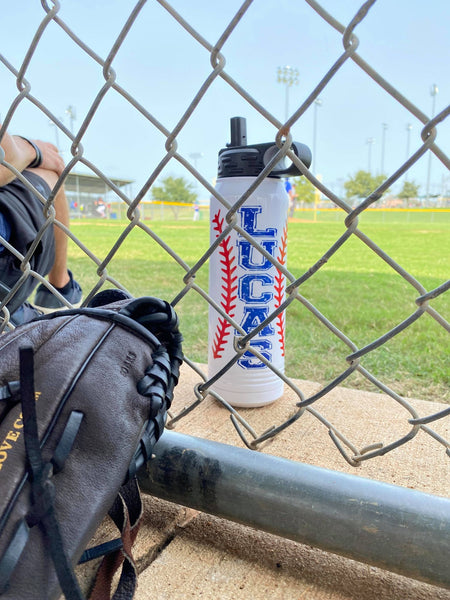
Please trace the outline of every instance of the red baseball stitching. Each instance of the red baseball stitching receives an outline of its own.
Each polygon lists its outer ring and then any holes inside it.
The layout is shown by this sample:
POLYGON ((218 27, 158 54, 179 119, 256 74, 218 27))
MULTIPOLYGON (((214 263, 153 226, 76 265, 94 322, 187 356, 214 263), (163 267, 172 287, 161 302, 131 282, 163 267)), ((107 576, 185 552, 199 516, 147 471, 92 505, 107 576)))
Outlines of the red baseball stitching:
MULTIPOLYGON (((221 241, 219 245, 219 250, 221 268, 222 276, 221 296, 222 300, 220 304, 226 314, 232 318, 235 316, 236 300, 237 296, 236 291, 238 287, 235 283, 238 275, 234 275, 237 268, 233 263, 235 262, 235 257, 232 252, 232 248, 230 244, 230 235, 221 241)), ((219 321, 214 336, 213 349, 213 358, 221 358, 230 330, 231 325, 224 317, 219 317, 219 321)), ((220 210, 214 216, 212 220, 214 232, 216 230, 216 238, 222 233, 223 229, 224 218, 220 219, 220 210)))
MULTIPOLYGON (((281 271, 277 269, 277 273, 275 277, 275 308, 278 308, 282 303, 284 299, 285 276, 281 271)), ((278 315, 276 319, 276 326, 278 333, 278 337, 280 344, 281 354, 284 358, 285 354, 285 316, 284 311, 278 315)), ((285 225, 282 236, 277 259, 280 264, 284 266, 286 264, 287 246, 287 225, 285 225)))

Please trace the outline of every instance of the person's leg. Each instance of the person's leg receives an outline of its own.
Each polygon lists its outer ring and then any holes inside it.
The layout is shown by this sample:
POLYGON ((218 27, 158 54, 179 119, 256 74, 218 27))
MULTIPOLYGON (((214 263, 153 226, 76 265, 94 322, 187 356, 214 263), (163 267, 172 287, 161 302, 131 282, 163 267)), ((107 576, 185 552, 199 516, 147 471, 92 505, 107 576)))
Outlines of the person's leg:
MULTIPOLYGON (((79 284, 73 279, 72 274, 68 268, 67 261, 68 239, 66 234, 58 225, 54 225, 54 232, 55 252, 53 264, 48 274, 48 281, 52 285, 72 304, 78 306, 81 302, 82 293, 79 284)), ((41 284, 36 291, 36 296, 34 302, 36 306, 45 312, 65 307, 45 286, 41 284)), ((55 217, 61 224, 68 228, 70 219, 69 214, 69 208, 65 192, 62 186, 56 194, 54 199, 55 217)), ((58 179, 57 174, 52 171, 40 168, 31 170, 36 174, 46 181, 50 188, 53 189, 58 179)))
MULTIPOLYGON (((66 233, 56 225, 54 225, 55 253, 55 258, 53 266, 48 275, 49 282, 56 288, 63 288, 69 281, 69 277, 67 265, 67 257, 68 239, 66 233)), ((56 194, 54 202, 55 211, 57 220, 61 222, 64 226, 69 227, 69 209, 65 193, 62 187, 56 194)))
MULTIPOLYGON (((67 284, 69 280, 69 276, 67 270, 67 236, 56 224, 54 227, 55 251, 55 258, 53 266, 48 275, 49 282, 54 286, 60 288, 67 284)), ((69 227, 69 209, 64 189, 62 186, 58 191, 54 200, 55 216, 64 226, 69 227)), ((54 188, 58 180, 57 174, 53 171, 41 168, 38 168, 29 170, 39 176, 49 185, 50 189, 54 188)))

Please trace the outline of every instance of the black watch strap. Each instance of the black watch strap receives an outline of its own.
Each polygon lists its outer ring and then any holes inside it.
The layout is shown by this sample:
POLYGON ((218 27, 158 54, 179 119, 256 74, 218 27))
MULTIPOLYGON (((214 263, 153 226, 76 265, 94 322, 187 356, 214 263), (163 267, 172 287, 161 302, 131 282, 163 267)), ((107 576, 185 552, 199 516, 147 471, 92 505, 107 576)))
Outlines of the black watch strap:
POLYGON ((26 167, 29 168, 36 168, 42 165, 42 154, 38 146, 33 142, 27 138, 26 138, 22 136, 18 136, 20 137, 27 142, 34 148, 36 155, 35 159, 26 167))

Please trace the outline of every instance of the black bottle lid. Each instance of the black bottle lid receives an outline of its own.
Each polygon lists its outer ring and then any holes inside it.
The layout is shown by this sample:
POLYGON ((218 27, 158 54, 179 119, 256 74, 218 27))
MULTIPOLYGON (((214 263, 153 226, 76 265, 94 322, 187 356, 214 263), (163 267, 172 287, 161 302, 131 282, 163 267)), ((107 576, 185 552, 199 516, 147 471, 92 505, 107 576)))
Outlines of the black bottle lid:
MULTIPOLYGON (((218 166, 218 178, 246 176, 258 176, 279 150, 278 146, 273 143, 265 143, 253 145, 247 145, 246 121, 243 117, 235 117, 230 120, 231 130, 231 143, 219 151, 218 166)), ((286 164, 286 158, 283 158, 273 169, 267 177, 276 178, 302 175, 294 163, 286 164)), ((312 158, 310 149, 304 144, 293 142, 291 148, 303 163, 309 168, 312 158)))

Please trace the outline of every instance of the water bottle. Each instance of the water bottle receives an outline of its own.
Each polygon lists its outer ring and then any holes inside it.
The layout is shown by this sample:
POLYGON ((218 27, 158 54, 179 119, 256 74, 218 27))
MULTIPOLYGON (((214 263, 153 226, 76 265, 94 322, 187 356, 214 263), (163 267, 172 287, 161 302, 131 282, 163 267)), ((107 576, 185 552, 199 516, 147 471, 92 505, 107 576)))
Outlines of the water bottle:
MULTIPOLYGON (((233 360, 233 365, 216 379, 210 387, 233 407, 259 407, 273 402, 283 395, 283 380, 250 350, 254 349, 277 370, 284 373, 285 338, 285 311, 263 326, 249 342, 249 347, 244 353, 236 349, 238 340, 256 329, 285 301, 285 275, 243 235, 233 228, 223 239, 210 257, 209 282, 209 294, 226 315, 239 325, 242 331, 238 330, 212 305, 209 309, 208 371, 210 380, 233 360)), ((282 159, 236 212, 237 225, 254 239, 272 257, 281 265, 286 265, 287 251, 287 224, 289 200, 282 177, 301 174, 293 163, 286 167, 282 159)), ((232 207, 248 189, 258 175, 279 150, 274 143, 247 145, 246 120, 235 116, 231 121, 231 143, 219 153, 216 189, 232 207)), ((212 245, 228 226, 226 219, 228 209, 212 195, 210 202, 210 242, 212 245)), ((311 152, 305 144, 294 143, 291 148, 307 167, 311 162, 311 152)))

